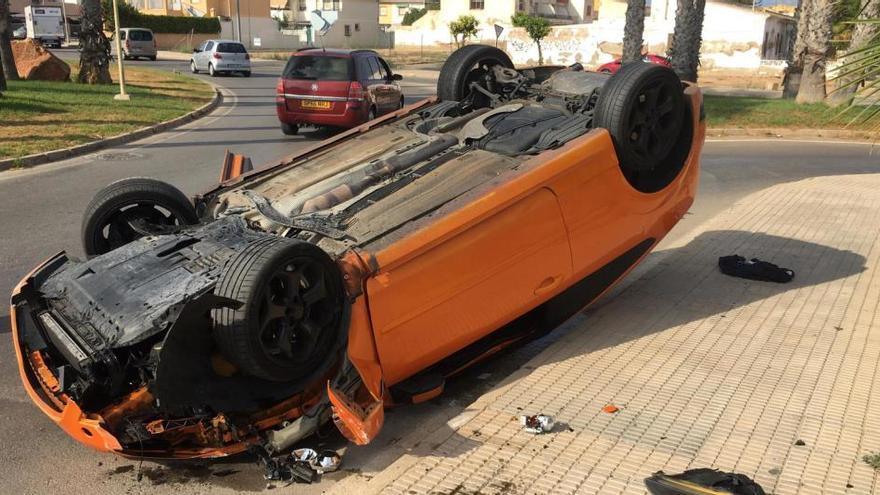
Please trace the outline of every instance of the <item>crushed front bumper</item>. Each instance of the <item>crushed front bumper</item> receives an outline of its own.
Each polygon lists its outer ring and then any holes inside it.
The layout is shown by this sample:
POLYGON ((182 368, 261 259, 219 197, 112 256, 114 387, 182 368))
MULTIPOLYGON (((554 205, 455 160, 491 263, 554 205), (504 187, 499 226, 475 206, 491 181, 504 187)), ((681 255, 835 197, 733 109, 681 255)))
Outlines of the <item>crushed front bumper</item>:
POLYGON ((22 336, 26 325, 39 325, 32 310, 21 294, 28 284, 46 268, 64 257, 63 253, 59 253, 40 265, 25 277, 13 290, 10 313, 13 341, 21 379, 27 393, 40 410, 70 436, 79 442, 100 451, 111 451, 120 452, 122 447, 118 440, 103 427, 103 421, 100 416, 85 414, 76 403, 62 393, 56 377, 46 365, 39 352, 26 350, 22 336))

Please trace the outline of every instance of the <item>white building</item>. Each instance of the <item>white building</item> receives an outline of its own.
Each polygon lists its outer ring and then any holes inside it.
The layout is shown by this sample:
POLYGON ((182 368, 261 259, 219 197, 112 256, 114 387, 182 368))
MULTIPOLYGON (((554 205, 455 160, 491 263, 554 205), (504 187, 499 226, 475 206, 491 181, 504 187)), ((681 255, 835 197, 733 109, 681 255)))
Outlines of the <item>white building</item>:
MULTIPOLYGON (((479 35, 471 42, 495 43, 494 24, 504 27, 500 40, 516 64, 533 64, 538 62, 537 47, 521 28, 511 28, 510 17, 517 11, 529 12, 546 17, 555 25, 550 35, 541 42, 545 63, 559 64, 583 63, 590 68, 621 56, 626 7, 625 0, 442 0, 440 11, 431 11, 412 26, 395 27, 395 45, 447 45, 453 41, 447 26, 461 15, 473 15, 479 22, 479 35)), ((704 68, 758 68, 765 64, 776 64, 785 57, 794 37, 795 23, 792 17, 722 0, 708 0, 705 9, 701 63, 704 68)), ((665 55, 674 29, 676 0, 652 0, 646 15, 644 37, 646 51, 665 55)))

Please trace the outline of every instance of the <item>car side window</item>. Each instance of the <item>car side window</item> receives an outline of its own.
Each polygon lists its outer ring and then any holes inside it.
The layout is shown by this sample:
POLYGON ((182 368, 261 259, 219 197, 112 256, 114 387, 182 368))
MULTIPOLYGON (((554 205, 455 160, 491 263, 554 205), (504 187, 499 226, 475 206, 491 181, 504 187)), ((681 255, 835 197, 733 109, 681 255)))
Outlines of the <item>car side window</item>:
POLYGON ((124 41, 126 38, 126 31, 120 31, 120 40, 124 41))
POLYGON ((214 42, 210 41, 206 42, 204 49, 202 50, 204 51, 209 51, 213 48, 214 42))
POLYGON ((385 60, 380 57, 376 59, 379 61, 381 67, 381 71, 383 75, 383 79, 390 81, 392 77, 392 73, 388 65, 385 60))
POLYGON ((368 58, 371 70, 371 74, 370 79, 373 80, 381 80, 385 79, 381 73, 381 69, 377 60, 375 57, 370 57, 368 58))
POLYGON ((357 57, 356 60, 356 66, 357 76, 358 80, 367 80, 372 79, 372 69, 369 63, 369 59, 366 57, 357 57))

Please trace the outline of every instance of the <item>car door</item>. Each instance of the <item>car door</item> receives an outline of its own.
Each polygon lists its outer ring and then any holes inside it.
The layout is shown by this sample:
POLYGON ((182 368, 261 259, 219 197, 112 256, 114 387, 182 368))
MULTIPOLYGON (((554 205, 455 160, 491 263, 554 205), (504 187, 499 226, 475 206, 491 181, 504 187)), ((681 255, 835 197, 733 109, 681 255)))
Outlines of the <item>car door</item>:
MULTIPOLYGON (((430 227, 420 234, 412 234, 416 244, 400 241, 400 245, 414 245, 413 251, 400 250, 365 284, 377 349, 386 382, 391 385, 413 375, 498 329, 551 297, 570 276, 572 268, 568 237, 556 196, 550 189, 540 188, 499 211, 486 212, 476 221, 464 219, 480 208, 477 201, 443 219, 446 225, 457 224, 445 231, 430 227)), ((376 258, 387 260, 386 254, 378 253, 376 258)))
POLYGON ((383 74, 385 78, 385 90, 387 95, 388 111, 392 111, 399 108, 402 97, 402 92, 400 87, 393 77, 393 73, 387 63, 380 57, 376 57, 379 63, 383 74))
POLYGON ((371 55, 364 55, 359 58, 359 65, 362 69, 359 72, 359 77, 363 77, 361 82, 368 96, 370 103, 376 108, 377 114, 383 113, 381 97, 381 87, 383 83, 379 70, 378 64, 371 55))
POLYGON ((214 41, 206 41, 203 48, 201 52, 197 54, 198 58, 197 63, 197 67, 201 70, 208 70, 208 66, 214 45, 214 41))
POLYGON ((391 77, 390 70, 387 70, 380 61, 379 56, 371 55, 370 60, 371 66, 374 71, 375 89, 376 93, 377 105, 379 112, 383 114, 397 108, 397 102, 394 98, 391 82, 391 77))

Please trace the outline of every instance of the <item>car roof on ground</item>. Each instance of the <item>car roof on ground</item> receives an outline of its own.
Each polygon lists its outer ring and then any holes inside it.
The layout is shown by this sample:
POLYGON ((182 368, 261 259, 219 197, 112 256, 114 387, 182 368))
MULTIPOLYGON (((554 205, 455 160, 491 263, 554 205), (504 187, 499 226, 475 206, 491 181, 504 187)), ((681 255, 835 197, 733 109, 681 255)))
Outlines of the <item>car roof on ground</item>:
POLYGON ((306 48, 301 48, 294 53, 295 56, 302 55, 320 55, 325 54, 329 56, 347 56, 359 53, 370 53, 377 54, 374 50, 362 49, 343 49, 333 48, 325 49, 318 47, 310 47, 306 48))

